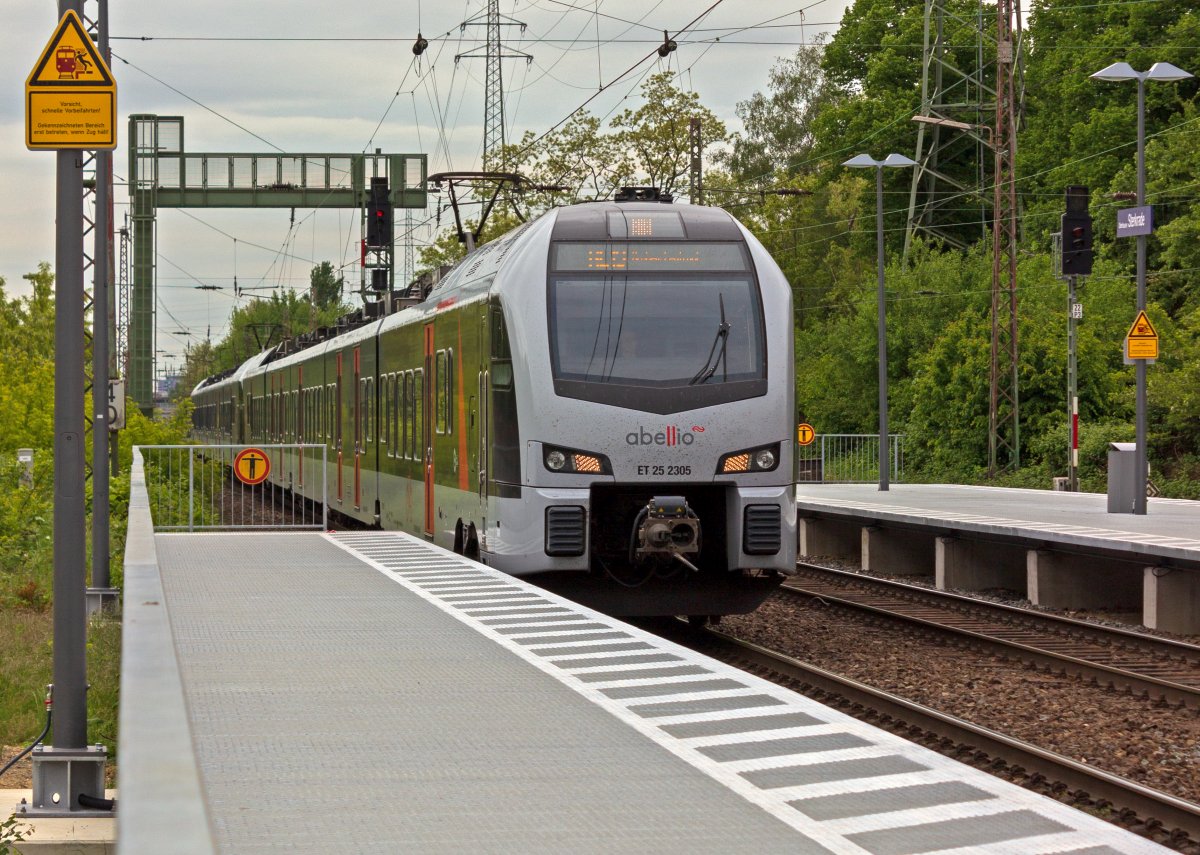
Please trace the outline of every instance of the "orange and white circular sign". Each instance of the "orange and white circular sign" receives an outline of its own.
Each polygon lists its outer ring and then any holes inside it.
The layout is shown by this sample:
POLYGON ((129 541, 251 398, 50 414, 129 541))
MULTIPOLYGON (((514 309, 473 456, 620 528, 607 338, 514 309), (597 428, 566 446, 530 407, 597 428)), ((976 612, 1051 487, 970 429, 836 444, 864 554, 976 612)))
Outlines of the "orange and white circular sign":
POLYGON ((248 447, 239 452, 234 459, 233 467, 236 477, 243 483, 250 486, 259 484, 266 480, 270 473, 271 465, 269 458, 262 450, 254 447, 248 447))

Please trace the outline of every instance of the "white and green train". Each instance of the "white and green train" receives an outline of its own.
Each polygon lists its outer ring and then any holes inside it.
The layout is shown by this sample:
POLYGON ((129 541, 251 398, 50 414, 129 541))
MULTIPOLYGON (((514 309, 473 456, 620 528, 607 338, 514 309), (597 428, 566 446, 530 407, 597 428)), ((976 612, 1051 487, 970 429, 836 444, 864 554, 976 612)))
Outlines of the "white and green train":
POLYGON ((330 510, 388 530, 404 530, 512 574, 520 575, 613 614, 720 615, 752 611, 795 566, 793 317, 789 284, 761 244, 729 214, 716 208, 633 201, 589 203, 559 208, 476 250, 418 299, 405 300, 390 314, 264 351, 226 375, 207 379, 193 390, 197 439, 215 443, 302 443, 313 447, 297 452, 273 452, 272 482, 319 501, 323 445, 330 510))

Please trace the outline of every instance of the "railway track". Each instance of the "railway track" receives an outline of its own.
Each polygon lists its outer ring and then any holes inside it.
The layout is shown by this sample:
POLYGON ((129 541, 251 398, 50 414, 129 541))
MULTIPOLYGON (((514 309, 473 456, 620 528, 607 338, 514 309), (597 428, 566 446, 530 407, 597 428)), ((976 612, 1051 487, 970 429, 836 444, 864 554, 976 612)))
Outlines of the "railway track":
POLYGON ((680 644, 797 691, 844 712, 967 763, 1024 784, 1030 788, 1091 811, 1122 826, 1180 851, 1196 851, 1200 845, 1200 806, 1040 748, 714 630, 699 631, 679 621, 654 627, 654 631, 680 644))
POLYGON ((1118 629, 859 574, 800 564, 796 575, 780 589, 787 596, 809 598, 872 615, 877 618, 902 621, 926 631, 951 634, 963 642, 1011 658, 1020 659, 1046 671, 1071 675, 1105 686, 1192 709, 1200 709, 1200 646, 1118 629))

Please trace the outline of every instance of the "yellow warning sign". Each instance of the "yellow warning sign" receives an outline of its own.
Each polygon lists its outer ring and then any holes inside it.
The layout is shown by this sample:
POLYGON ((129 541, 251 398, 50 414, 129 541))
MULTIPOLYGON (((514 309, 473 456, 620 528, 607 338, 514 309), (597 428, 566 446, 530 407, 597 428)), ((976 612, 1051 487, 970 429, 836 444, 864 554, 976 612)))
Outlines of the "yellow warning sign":
POLYGON ((116 86, 108 66, 87 34, 77 13, 69 9, 63 16, 26 81, 26 146, 31 149, 112 149, 116 147, 116 86))
POLYGON ((271 467, 270 460, 262 450, 254 447, 248 447, 239 452, 234 459, 233 467, 236 477, 245 484, 252 486, 264 482, 270 473, 271 467))
POLYGON ((1126 356, 1130 359, 1157 359, 1159 355, 1159 335, 1144 311, 1140 312, 1128 331, 1126 339, 1126 356))
POLYGON ((797 426, 797 441, 800 446, 806 446, 812 443, 815 438, 815 430, 810 424, 802 423, 797 426))

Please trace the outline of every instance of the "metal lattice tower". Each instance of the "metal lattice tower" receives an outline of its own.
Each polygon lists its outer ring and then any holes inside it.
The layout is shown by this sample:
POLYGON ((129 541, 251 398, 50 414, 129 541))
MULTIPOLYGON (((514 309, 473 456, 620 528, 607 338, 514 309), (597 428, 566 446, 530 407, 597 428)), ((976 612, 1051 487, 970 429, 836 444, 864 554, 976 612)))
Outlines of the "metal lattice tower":
POLYGON ((918 233, 947 245, 962 248, 972 242, 971 232, 977 228, 981 239, 991 227, 993 244, 992 321, 989 409, 989 475, 1019 466, 1020 428, 1018 378, 1016 259, 1018 236, 1018 208, 1015 189, 1016 131, 1022 108, 1019 0, 998 0, 995 29, 985 20, 983 3, 977 3, 974 28, 976 54, 972 70, 963 71, 947 54, 949 44, 963 42, 963 34, 947 35, 947 20, 961 27, 965 23, 961 14, 947 9, 948 0, 926 0, 921 104, 919 122, 905 242, 906 255, 918 233), (995 48, 995 64, 986 61, 985 47, 995 48), (991 180, 991 198, 982 190, 991 180), (987 175, 988 154, 993 166, 987 175))
POLYGON ((131 286, 129 260, 131 237, 128 221, 128 214, 126 214, 125 226, 119 230, 119 255, 117 269, 117 310, 115 348, 117 366, 122 377, 129 377, 128 353, 129 349, 130 293, 131 286))
POLYGON ((405 209, 404 224, 404 251, 401 283, 405 287, 415 279, 414 239, 414 227, 412 209, 405 209))
POLYGON ((504 169, 504 163, 496 161, 506 141, 502 60, 510 58, 524 58, 527 64, 532 62, 533 57, 526 53, 509 49, 500 41, 500 26, 517 26, 523 34, 526 28, 525 24, 499 12, 499 0, 487 0, 486 11, 461 23, 459 32, 465 32, 466 27, 482 25, 486 27, 486 42, 481 55, 479 47, 455 56, 455 63, 464 58, 486 58, 485 83, 483 164, 485 169, 504 169))
MULTIPOLYGON (((976 9, 974 29, 974 62, 965 70, 945 53, 955 36, 946 35, 947 0, 925 0, 920 117, 914 159, 918 166, 913 170, 904 250, 906 257, 918 232, 946 245, 964 248, 974 239, 969 236, 973 225, 980 238, 987 236, 989 198, 978 190, 988 184, 987 163, 992 147, 989 122, 995 107, 996 90, 984 80, 990 73, 984 62, 984 42, 995 38, 987 31, 981 2, 976 9), (979 206, 970 211, 972 202, 979 206)), ((951 19, 961 25, 964 21, 960 14, 951 19)))
POLYGON ((1017 232, 1017 206, 1015 180, 1017 100, 1016 90, 1020 28, 1020 0, 997 0, 997 19, 996 108, 993 134, 995 158, 994 163, 992 320, 989 426, 989 475, 993 476, 1001 469, 1017 469, 1020 464, 1020 430, 1018 373, 1017 232))

